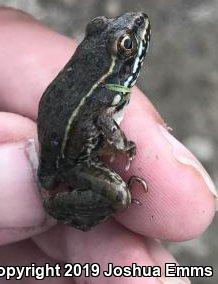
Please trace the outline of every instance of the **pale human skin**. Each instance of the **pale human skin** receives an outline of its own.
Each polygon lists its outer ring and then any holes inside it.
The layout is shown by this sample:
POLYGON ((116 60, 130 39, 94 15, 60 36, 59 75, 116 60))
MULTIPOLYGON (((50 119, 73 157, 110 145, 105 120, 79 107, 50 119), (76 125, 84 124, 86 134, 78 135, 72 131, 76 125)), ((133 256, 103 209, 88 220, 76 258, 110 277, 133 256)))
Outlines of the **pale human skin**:
MULTIPOLYGON (((46 262, 53 264, 57 262, 61 263, 68 262, 99 262, 103 271, 109 261, 117 265, 131 265, 132 261, 140 265, 159 265, 164 268, 164 263, 175 261, 173 257, 156 239, 174 241, 181 241, 197 237, 204 232, 212 221, 215 211, 215 204, 214 187, 206 173, 202 176, 203 170, 191 153, 168 132, 162 119, 152 105, 139 89, 134 88, 131 101, 121 126, 128 138, 136 142, 138 153, 128 172, 124 173, 122 164, 115 163, 114 167, 126 178, 132 175, 142 176, 147 182, 149 190, 146 194, 140 187, 135 187, 132 193, 133 197, 141 202, 141 207, 134 204, 125 212, 85 233, 64 225, 57 224, 54 220, 46 216, 42 206, 41 198, 34 177, 33 163, 28 159, 29 153, 34 150, 33 143, 27 140, 34 138, 37 144, 36 122, 38 102, 45 88, 67 61, 75 49, 76 45, 72 40, 53 31, 24 13, 7 9, 0 9, 0 103, 1 107, 0 120, 1 124, 0 137, 0 182, 1 186, 0 205, 0 244, 5 245, 0 247, 0 265, 29 265, 34 262, 40 265, 46 262)), ((93 280, 89 279, 90 283, 171 283, 169 279, 141 278, 108 278, 104 280, 102 276, 93 280)), ((85 283, 83 278, 63 278, 60 282, 60 278, 44 279, 45 283, 85 283)), ((33 283, 35 279, 23 279, 21 283, 33 283)), ((187 279, 181 281, 176 283, 189 283, 187 279)))

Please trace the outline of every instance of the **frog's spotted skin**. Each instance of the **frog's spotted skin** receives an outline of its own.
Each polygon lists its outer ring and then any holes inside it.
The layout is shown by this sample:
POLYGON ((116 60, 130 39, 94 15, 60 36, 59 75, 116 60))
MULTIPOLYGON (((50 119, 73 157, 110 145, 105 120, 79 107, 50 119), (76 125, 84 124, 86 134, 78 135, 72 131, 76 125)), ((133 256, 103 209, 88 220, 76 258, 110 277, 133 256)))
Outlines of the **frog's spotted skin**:
POLYGON ((130 89, 135 84, 147 51, 150 35, 150 25, 147 14, 142 13, 127 13, 115 18, 97 17, 88 24, 85 37, 70 60, 67 64, 45 91, 39 104, 38 123, 38 134, 40 145, 40 161, 38 171, 40 185, 46 189, 44 197, 44 206, 47 212, 57 219, 72 226, 85 231, 106 219, 117 211, 126 209, 132 201, 128 186, 117 173, 101 162, 101 157, 107 155, 113 157, 118 153, 126 154, 129 162, 136 156, 136 147, 134 142, 128 140, 123 132, 119 127, 123 111, 130 99, 130 89))

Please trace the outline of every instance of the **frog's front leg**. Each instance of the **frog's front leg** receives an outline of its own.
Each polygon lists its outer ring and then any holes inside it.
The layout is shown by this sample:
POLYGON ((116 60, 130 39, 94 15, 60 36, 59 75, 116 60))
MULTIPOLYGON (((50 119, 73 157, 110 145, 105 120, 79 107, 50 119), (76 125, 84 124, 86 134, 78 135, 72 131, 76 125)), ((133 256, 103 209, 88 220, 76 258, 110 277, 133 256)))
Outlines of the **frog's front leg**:
POLYGON ((131 202, 131 196, 126 184, 119 175, 105 167, 101 164, 92 162, 86 163, 84 163, 79 165, 75 168, 63 173, 62 176, 63 181, 68 185, 68 189, 63 191, 57 190, 56 194, 52 193, 44 199, 44 205, 48 213, 57 219, 62 221, 65 223, 77 228, 85 231, 102 221, 117 211, 122 210, 127 208, 131 202))
MULTIPOLYGON (((120 128, 118 124, 115 122, 113 118, 107 115, 104 115, 99 117, 98 122, 98 126, 101 130, 105 138, 109 145, 113 147, 113 149, 117 152, 124 152, 127 154, 128 158, 127 164, 125 168, 127 170, 129 169, 131 161, 133 160, 136 154, 136 146, 134 142, 132 141, 127 140, 127 139, 124 133, 120 128)), ((129 179, 128 183, 129 187, 130 188, 134 182, 136 182, 140 183, 145 191, 147 192, 147 187, 146 183, 142 178, 133 176, 129 179)), ((107 150, 108 152, 108 153, 113 155, 113 153, 109 152, 107 148, 103 154, 107 154, 107 150)))
POLYGON ((97 123, 99 128, 108 144, 114 149, 114 152, 117 152, 126 153, 128 158, 128 169, 130 164, 130 163, 134 158, 136 154, 136 146, 134 142, 132 141, 127 140, 127 139, 124 133, 120 128, 119 126, 113 118, 106 114, 107 115, 101 115, 98 119, 97 123))

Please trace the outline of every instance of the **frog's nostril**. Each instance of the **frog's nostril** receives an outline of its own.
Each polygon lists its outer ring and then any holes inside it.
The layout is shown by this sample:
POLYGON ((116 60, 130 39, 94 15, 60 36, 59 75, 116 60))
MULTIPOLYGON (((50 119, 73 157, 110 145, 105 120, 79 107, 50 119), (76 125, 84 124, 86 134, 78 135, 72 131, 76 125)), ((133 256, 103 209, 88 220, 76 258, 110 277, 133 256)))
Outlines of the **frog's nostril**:
POLYGON ((135 21, 135 23, 139 26, 141 26, 144 22, 144 16, 142 16, 138 17, 135 21))

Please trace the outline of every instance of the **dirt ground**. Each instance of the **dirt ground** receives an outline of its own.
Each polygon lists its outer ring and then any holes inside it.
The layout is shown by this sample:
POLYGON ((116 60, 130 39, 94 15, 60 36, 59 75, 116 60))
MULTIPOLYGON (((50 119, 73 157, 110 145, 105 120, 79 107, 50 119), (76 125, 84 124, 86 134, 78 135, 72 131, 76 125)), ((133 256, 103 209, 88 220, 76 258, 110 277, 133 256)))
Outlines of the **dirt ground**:
MULTIPOLYGON (((218 133, 217 129, 218 119, 218 58, 217 50, 218 44, 218 0, 179 0, 175 1, 171 0, 166 1, 158 0, 143 0, 129 1, 109 0, 105 1, 99 0, 46 0, 0 0, 0 4, 16 7, 25 10, 58 31, 81 40, 86 22, 95 16, 102 15, 113 16, 128 11, 137 11, 142 10, 148 13, 152 22, 152 41, 147 64, 140 77, 138 85, 149 97, 167 122, 174 130, 174 135, 193 151, 202 162, 218 186, 218 133)), ((218 268, 218 245, 216 241, 218 221, 217 217, 207 232, 202 235, 199 239, 178 244, 167 244, 178 260, 181 265, 211 265, 218 268)), ((218 274, 208 280, 196 278, 191 280, 197 284, 213 284, 218 283, 218 274)))

